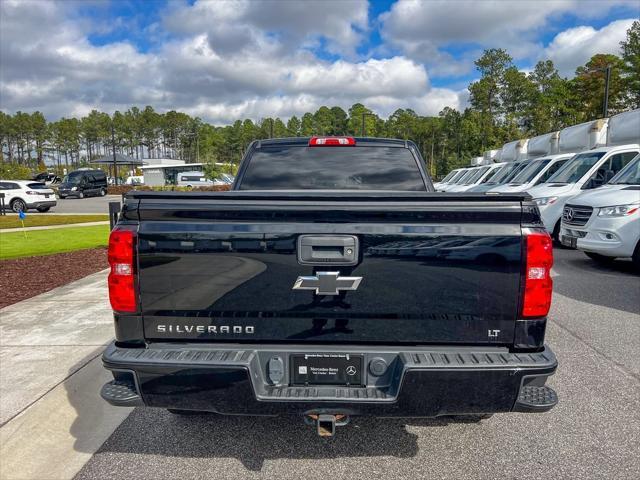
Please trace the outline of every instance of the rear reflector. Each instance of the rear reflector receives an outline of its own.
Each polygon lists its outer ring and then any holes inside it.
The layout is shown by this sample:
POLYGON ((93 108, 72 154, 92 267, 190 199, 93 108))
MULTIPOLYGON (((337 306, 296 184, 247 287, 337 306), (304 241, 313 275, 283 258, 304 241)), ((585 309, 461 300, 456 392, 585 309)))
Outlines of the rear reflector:
POLYGON ((526 269, 524 299, 522 311, 522 317, 541 317, 547 315, 551 305, 552 293, 552 287, 551 270, 553 263, 553 257, 552 240, 547 232, 537 231, 530 231, 526 233, 526 269))
POLYGON ((309 146, 355 146, 357 141, 352 137, 312 137, 309 141, 309 146))
POLYGON ((115 228, 111 233, 109 238, 108 255, 108 260, 111 270, 108 279, 109 295, 111 306, 114 311, 131 313, 137 310, 134 279, 134 231, 115 228))

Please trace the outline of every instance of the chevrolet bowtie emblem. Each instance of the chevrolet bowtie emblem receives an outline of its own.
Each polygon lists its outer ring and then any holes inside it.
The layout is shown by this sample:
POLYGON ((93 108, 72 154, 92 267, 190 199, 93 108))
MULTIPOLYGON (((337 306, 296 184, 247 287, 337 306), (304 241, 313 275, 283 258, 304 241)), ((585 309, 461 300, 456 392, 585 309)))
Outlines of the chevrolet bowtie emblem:
POLYGON ((339 295, 340 291, 356 290, 362 280, 362 277, 347 277, 340 276, 340 272, 318 272, 313 276, 299 276, 296 281, 293 287, 294 290, 315 290, 315 295, 339 295))

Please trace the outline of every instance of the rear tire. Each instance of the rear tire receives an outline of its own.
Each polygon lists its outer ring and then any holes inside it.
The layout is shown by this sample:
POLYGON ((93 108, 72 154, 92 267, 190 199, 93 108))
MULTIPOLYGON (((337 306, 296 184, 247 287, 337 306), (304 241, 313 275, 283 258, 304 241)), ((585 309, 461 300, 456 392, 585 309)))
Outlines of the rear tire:
POLYGON ((640 242, 639 240, 634 250, 634 252, 632 256, 632 260, 635 268, 640 271, 640 242))
POLYGON ((603 265, 608 265, 612 264, 615 260, 616 257, 611 257, 602 255, 597 253, 589 252, 584 252, 586 255, 597 263, 603 265))
POLYGON ((103 188, 100 191, 100 196, 106 196, 107 192, 107 190, 103 188))
POLYGON ((16 213, 20 212, 21 211, 26 212, 27 208, 26 204, 23 200, 19 199, 16 199, 11 202, 10 206, 12 211, 16 213))
POLYGON ((84 197, 84 191, 83 193, 82 191, 78 193, 78 197, 79 199, 83 199, 84 197))
POLYGON ((559 219, 558 221, 554 227, 553 231, 551 235, 553 241, 559 245, 561 246, 560 239, 560 225, 561 221, 559 219))

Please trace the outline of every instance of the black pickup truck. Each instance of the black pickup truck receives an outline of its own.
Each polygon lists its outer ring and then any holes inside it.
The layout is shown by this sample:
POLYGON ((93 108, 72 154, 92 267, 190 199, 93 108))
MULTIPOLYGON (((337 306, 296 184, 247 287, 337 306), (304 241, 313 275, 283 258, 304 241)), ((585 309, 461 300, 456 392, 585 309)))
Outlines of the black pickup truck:
POLYGON ((551 301, 552 247, 536 207, 527 195, 436 194, 415 144, 402 140, 341 137, 315 137, 256 141, 248 149, 231 192, 133 192, 127 195, 109 242, 109 293, 115 319, 116 340, 104 351, 103 362, 115 379, 102 388, 102 397, 112 405, 163 407, 175 413, 211 412, 233 415, 297 415, 316 425, 320 434, 330 435, 353 415, 392 417, 431 417, 443 415, 486 415, 498 412, 544 412, 558 403, 556 393, 544 383, 557 367, 556 357, 544 343, 546 320, 551 301))

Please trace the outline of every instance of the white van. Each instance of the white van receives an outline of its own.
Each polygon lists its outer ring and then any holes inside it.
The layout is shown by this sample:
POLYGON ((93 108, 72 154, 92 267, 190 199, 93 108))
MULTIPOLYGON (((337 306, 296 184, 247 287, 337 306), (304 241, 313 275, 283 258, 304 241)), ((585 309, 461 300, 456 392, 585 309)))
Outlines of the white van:
POLYGON ((506 184, 494 188, 489 191, 493 192, 510 193, 521 192, 525 192, 537 185, 545 182, 561 168, 574 154, 568 154, 550 155, 532 160, 515 176, 506 184))
POLYGON ((468 172, 469 168, 462 168, 457 171, 455 175, 450 178, 447 182, 441 182, 438 188, 439 191, 445 191, 452 186, 457 184, 468 172))
POLYGON ((554 239, 559 240, 560 221, 564 207, 568 200, 585 190, 593 189, 602 186, 631 161, 640 151, 640 144, 630 144, 612 147, 603 147, 576 154, 558 171, 544 183, 531 188, 528 192, 537 204, 546 229, 553 235, 554 239))
POLYGON ((597 189, 584 192, 572 198, 564 207, 560 233, 561 244, 581 249, 591 258, 601 263, 606 263, 618 258, 632 258, 636 266, 640 268, 640 155, 638 155, 622 170, 605 185, 597 189))
POLYGON ((489 165, 485 165, 478 167, 472 177, 466 179, 461 182, 463 184, 455 185, 447 191, 451 192, 460 192, 467 191, 477 185, 481 184, 485 181, 489 179, 501 168, 503 164, 493 164, 489 165))
POLYGON ((498 170, 493 174, 491 178, 481 183, 476 185, 466 191, 477 193, 491 191, 498 186, 506 184, 513 178, 528 164, 528 160, 517 161, 503 162, 498 170))
POLYGON ((460 168, 450 171, 441 181, 433 183, 434 188, 438 191, 439 186, 446 184, 457 174, 462 170, 460 168))
POLYGON ((454 192, 461 191, 470 186, 470 183, 474 181, 476 176, 483 167, 474 166, 467 169, 466 173, 453 185, 447 187, 446 190, 448 192, 454 192))
POLYGON ((200 186, 210 186, 214 184, 213 181, 207 179, 204 173, 200 171, 188 171, 184 172, 177 173, 177 186, 185 186, 190 188, 200 186))

